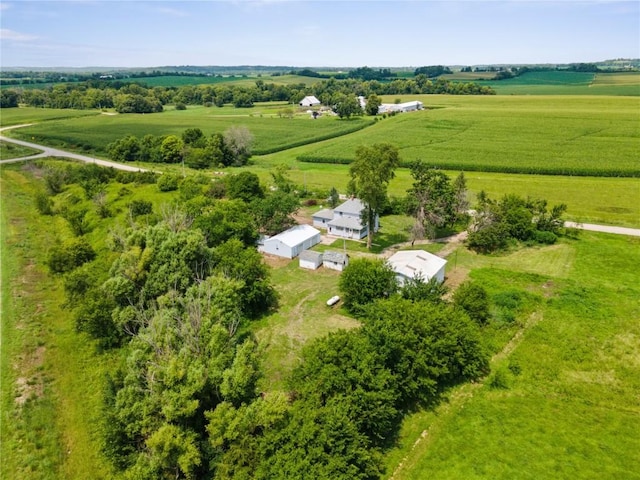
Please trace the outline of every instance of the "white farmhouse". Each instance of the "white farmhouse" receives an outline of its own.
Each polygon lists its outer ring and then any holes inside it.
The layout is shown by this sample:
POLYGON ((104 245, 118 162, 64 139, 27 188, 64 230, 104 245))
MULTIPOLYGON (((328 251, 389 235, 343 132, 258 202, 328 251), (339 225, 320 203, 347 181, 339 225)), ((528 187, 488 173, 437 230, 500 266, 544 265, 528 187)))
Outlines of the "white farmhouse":
POLYGON ((297 225, 272 237, 264 239, 258 247, 259 251, 265 253, 291 259, 297 256, 303 251, 308 249, 319 243, 321 239, 320 231, 309 225, 297 225))
POLYGON ((395 272, 398 283, 402 286, 409 279, 420 278, 425 281, 428 281, 435 277, 439 283, 444 282, 445 276, 445 266, 447 261, 437 256, 422 250, 408 250, 406 251, 398 251, 388 259, 388 263, 395 272))
POLYGON ((298 104, 302 107, 308 107, 317 106, 321 104, 321 102, 314 96, 305 96, 298 104))
MULTIPOLYGON (((361 239, 368 235, 368 228, 363 219, 365 204, 360 200, 356 198, 352 198, 332 210, 328 209, 324 209, 312 215, 314 226, 327 229, 327 234, 344 238, 361 239)), ((377 215, 375 219, 374 232, 379 229, 379 218, 377 215)))

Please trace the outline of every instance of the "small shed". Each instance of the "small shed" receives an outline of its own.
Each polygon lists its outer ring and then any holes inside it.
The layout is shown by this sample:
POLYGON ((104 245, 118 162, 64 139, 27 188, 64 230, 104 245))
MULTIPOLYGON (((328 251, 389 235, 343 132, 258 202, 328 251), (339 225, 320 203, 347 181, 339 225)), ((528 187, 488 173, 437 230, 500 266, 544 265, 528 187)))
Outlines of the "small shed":
POLYGON ((334 251, 325 251, 323 255, 323 267, 339 271, 343 271, 349 262, 349 258, 347 254, 334 251))
POLYGON ((409 250, 405 251, 398 251, 388 259, 388 263, 396 273, 396 277, 401 287, 407 279, 421 278, 426 281, 436 278, 439 283, 444 282, 445 276, 445 266, 447 261, 437 256, 422 250, 409 250))
POLYGON ((298 104, 302 107, 310 107, 320 105, 321 103, 315 96, 311 95, 312 96, 305 96, 298 104))
POLYGON ((322 265, 323 261, 323 253, 309 250, 305 250, 299 254, 299 267, 314 270, 318 269, 322 265))
POLYGON ((321 242, 321 235, 320 231, 309 225, 304 224, 302 225, 297 225, 281 233, 263 240, 262 244, 258 246, 258 250, 264 253, 270 254, 286 258, 295 258, 302 252, 321 242))

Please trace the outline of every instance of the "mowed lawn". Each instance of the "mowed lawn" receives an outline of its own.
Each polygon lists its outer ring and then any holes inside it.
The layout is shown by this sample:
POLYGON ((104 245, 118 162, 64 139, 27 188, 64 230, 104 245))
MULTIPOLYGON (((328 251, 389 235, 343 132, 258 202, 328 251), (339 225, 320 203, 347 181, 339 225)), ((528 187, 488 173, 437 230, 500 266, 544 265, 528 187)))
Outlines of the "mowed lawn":
POLYGON ((427 109, 419 112, 412 112, 385 119, 370 128, 305 151, 306 155, 321 158, 353 159, 358 145, 388 142, 398 145, 402 161, 409 162, 418 159, 442 168, 519 173, 538 173, 606 175, 640 175, 637 152, 640 145, 640 97, 554 96, 403 96, 401 100, 420 99, 427 109))
POLYGON ((450 392, 449 400, 432 412, 420 412, 406 418, 398 447, 387 454, 387 478, 398 480, 427 478, 440 479, 589 479, 640 479, 640 406, 638 402, 640 387, 640 277, 636 266, 640 263, 640 240, 622 236, 585 233, 579 240, 498 257, 480 257, 460 252, 457 261, 460 268, 470 268, 472 278, 486 285, 495 302, 509 294, 514 298, 530 298, 534 308, 517 317, 518 332, 493 358, 491 376, 478 384, 467 385, 450 392))

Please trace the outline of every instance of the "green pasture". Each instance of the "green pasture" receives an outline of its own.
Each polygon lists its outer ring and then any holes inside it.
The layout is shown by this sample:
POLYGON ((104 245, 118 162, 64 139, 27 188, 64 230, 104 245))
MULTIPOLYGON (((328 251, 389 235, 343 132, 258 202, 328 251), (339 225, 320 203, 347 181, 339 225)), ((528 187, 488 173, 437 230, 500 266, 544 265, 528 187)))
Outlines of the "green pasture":
POLYGON ((278 115, 279 111, 291 107, 281 104, 274 105, 259 105, 250 109, 236 109, 229 107, 189 107, 185 111, 169 110, 161 113, 144 115, 136 114, 94 114, 89 117, 44 122, 12 132, 17 137, 67 149, 89 151, 105 156, 108 144, 127 135, 133 135, 141 138, 147 134, 157 135, 180 134, 187 128, 199 128, 207 135, 223 132, 233 126, 246 126, 254 136, 253 150, 257 153, 278 150, 305 143, 311 143, 323 138, 335 137, 365 127, 374 121, 370 118, 361 117, 349 120, 342 120, 332 116, 322 116, 314 120, 308 115, 295 109, 300 114, 290 118, 278 115))
POLYGON ((36 154, 41 152, 36 150, 26 147, 20 145, 14 144, 8 142, 0 141, 0 160, 13 159, 36 154))
POLYGON ((8 126, 62 119, 92 116, 96 115, 96 110, 53 109, 29 107, 22 107, 20 108, 10 108, 0 109, 0 126, 4 127, 8 126))
POLYGON ((2 194, 2 284, 1 367, 2 393, 0 398, 2 409, 0 455, 2 459, 0 477, 18 479, 86 478, 103 479, 111 478, 105 461, 100 455, 98 436, 100 420, 101 391, 105 375, 109 368, 109 355, 98 355, 88 337, 77 334, 72 318, 61 308, 64 298, 61 279, 50 276, 44 264, 49 249, 68 228, 62 219, 43 220, 33 206, 33 195, 37 187, 30 174, 24 176, 18 166, 1 169, 0 183, 2 194))
POLYGON ((357 146, 381 142, 394 143, 399 147, 401 158, 405 163, 418 159, 443 168, 518 173, 541 173, 593 175, 640 175, 640 167, 637 154, 640 143, 640 97, 563 96, 481 96, 467 97, 434 95, 411 97, 424 101, 426 110, 401 114, 380 121, 372 127, 354 134, 300 151, 304 156, 327 161, 334 159, 353 159, 357 146))
POLYGON ((467 385, 449 392, 447 401, 433 411, 418 412, 405 419, 398 447, 387 453, 387 477, 398 480, 422 478, 448 479, 513 478, 615 478, 638 479, 640 468, 640 420, 637 397, 640 386, 640 277, 635 267, 640 261, 640 240, 628 237, 583 232, 581 239, 532 250, 526 256, 518 252, 498 257, 476 257, 460 249, 457 264, 472 271, 470 276, 486 285, 494 302, 530 298, 530 309, 515 319, 520 333, 498 351, 492 361, 492 374, 479 384, 467 385))

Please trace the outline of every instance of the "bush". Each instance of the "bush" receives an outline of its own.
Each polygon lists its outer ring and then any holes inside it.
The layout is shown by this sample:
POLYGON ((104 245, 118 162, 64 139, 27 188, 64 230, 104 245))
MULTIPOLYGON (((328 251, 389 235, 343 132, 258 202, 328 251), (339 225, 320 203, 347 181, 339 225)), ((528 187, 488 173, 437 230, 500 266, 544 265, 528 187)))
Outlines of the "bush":
POLYGON ((548 245, 554 244, 557 240, 557 236, 553 232, 536 230, 534 233, 534 238, 535 242, 548 245))
POLYGON ((133 200, 129 205, 129 211, 132 217, 137 217, 143 215, 152 213, 152 204, 150 201, 142 200, 133 200))
POLYGON ((454 305, 463 309, 469 316, 473 320, 478 324, 483 325, 487 323, 490 317, 490 311, 489 298, 485 289, 479 284, 468 281, 460 285, 453 296, 454 305))
POLYGON ((179 180, 177 176, 172 174, 163 174, 157 181, 158 188, 161 192, 165 192, 174 191, 178 189, 179 180))
POLYGON ((52 215, 53 211, 52 210, 53 203, 50 197, 43 191, 40 191, 35 194, 34 200, 36 208, 40 214, 45 215, 52 215))
POLYGON ((186 110, 187 108, 185 104, 183 103, 178 103, 175 105, 175 109, 178 110, 186 110))
POLYGON ((96 257, 96 253, 88 242, 84 239, 80 238, 67 241, 60 245, 55 246, 51 251, 47 263, 47 264, 52 273, 63 273, 68 272, 92 260, 96 257))

